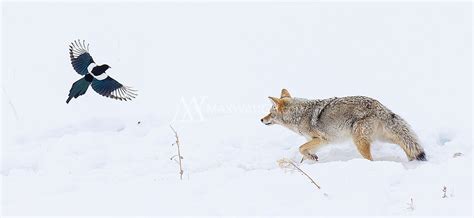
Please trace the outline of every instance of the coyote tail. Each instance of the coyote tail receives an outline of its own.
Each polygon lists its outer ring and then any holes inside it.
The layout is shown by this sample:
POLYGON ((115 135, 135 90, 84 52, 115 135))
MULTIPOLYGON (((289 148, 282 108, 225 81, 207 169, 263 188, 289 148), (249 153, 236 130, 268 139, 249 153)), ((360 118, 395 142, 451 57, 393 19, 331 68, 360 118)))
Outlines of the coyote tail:
POLYGON ((422 148, 416 135, 410 127, 408 123, 399 116, 391 112, 388 122, 385 123, 385 128, 389 135, 391 140, 400 145, 410 160, 414 160, 414 159, 422 161, 427 161, 425 154, 424 149, 422 148))

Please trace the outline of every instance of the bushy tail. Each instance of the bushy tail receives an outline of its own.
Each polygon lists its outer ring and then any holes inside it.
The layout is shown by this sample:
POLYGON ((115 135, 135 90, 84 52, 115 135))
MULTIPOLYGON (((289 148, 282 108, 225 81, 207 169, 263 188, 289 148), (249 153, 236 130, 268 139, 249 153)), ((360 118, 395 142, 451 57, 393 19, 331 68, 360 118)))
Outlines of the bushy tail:
POLYGON ((81 95, 85 94, 91 82, 86 79, 86 76, 79 80, 73 83, 73 84, 70 90, 68 98, 65 103, 69 103, 69 102, 73 97, 76 98, 81 95))
POLYGON ((385 124, 385 129, 388 134, 390 139, 395 143, 401 146, 410 160, 414 160, 414 159, 422 161, 427 161, 424 150, 421 146, 415 133, 411 129, 407 122, 405 121, 399 116, 391 112, 389 119, 385 124))

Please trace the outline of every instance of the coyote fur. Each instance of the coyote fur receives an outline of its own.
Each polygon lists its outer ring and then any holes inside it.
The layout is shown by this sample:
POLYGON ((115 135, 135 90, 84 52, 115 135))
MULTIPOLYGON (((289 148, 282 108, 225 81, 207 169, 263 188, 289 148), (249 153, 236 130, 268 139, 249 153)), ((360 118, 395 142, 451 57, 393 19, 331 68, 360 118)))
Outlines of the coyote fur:
POLYGON ((305 137, 308 141, 299 147, 299 151, 303 155, 303 159, 318 160, 318 156, 310 152, 316 150, 324 145, 352 138, 353 141, 361 155, 368 160, 372 160, 370 148, 372 142, 376 140, 396 144, 402 148, 410 161, 414 159, 424 161, 426 160, 424 149, 422 148, 416 135, 406 121, 376 100, 365 96, 356 96, 340 97, 318 100, 311 100, 300 98, 293 98, 287 90, 283 88, 280 98, 273 97, 269 97, 273 104, 269 114, 260 120, 266 125, 279 124, 305 137))

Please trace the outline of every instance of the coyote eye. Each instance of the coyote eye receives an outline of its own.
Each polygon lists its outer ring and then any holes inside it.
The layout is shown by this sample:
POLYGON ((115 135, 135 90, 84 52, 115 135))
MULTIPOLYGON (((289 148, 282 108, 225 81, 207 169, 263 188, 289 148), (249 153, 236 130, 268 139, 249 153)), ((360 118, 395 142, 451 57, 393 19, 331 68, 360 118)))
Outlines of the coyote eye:
POLYGON ((273 117, 274 115, 277 111, 276 108, 272 107, 270 111, 270 113, 273 117))

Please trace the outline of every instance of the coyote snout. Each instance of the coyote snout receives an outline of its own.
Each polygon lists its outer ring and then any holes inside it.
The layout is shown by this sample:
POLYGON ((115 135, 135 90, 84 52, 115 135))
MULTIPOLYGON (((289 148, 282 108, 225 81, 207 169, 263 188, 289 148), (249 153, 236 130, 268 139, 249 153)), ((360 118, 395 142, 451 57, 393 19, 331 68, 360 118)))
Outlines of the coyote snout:
POLYGON ((364 158, 372 160, 372 156, 370 150, 371 143, 376 140, 397 144, 404 150, 409 160, 426 160, 425 153, 418 140, 416 135, 402 118, 394 113, 374 99, 362 96, 354 96, 316 100, 311 100, 300 98, 293 98, 286 89, 282 89, 280 98, 269 97, 273 104, 268 115, 262 118, 260 121, 266 125, 277 124, 284 126, 297 133, 307 138, 308 142, 299 147, 300 153, 307 159, 317 160, 319 158, 310 152, 319 148, 324 145, 347 138, 352 139, 358 150, 364 158))
POLYGON ((274 124, 272 120, 271 114, 269 114, 267 115, 261 119, 260 120, 263 124, 267 125, 271 125, 274 124))

